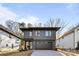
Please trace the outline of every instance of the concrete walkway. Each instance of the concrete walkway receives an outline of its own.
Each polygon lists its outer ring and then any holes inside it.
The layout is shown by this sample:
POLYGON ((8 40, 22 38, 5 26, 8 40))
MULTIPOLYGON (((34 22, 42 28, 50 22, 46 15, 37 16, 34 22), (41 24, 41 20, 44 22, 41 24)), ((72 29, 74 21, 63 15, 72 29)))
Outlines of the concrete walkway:
POLYGON ((48 50, 33 50, 33 52, 31 56, 62 56, 58 51, 48 50))

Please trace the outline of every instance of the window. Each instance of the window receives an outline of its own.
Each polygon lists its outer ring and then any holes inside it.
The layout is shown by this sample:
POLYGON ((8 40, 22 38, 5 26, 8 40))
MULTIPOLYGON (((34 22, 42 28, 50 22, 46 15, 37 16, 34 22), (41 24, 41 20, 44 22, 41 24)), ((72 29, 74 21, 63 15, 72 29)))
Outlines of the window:
POLYGON ((13 50, 14 46, 12 43, 12 48, 13 50))
POLYGON ((19 39, 15 39, 17 40, 14 42, 18 44, 20 42, 19 39))
POLYGON ((37 31, 35 31, 35 36, 37 36, 37 31))
POLYGON ((48 31, 46 31, 45 34, 45 36, 48 36, 48 31))
POLYGON ((45 36, 51 36, 51 31, 46 31, 45 34, 45 36))
POLYGON ((8 47, 8 44, 6 44, 6 47, 8 47))
POLYGON ((49 31, 49 36, 51 36, 51 31, 49 31))
POLYGON ((37 34, 37 36, 40 36, 40 31, 38 31, 37 34))
POLYGON ((9 38, 12 38, 10 34, 9 33, 9 38))
POLYGON ((40 36, 40 31, 36 31, 35 34, 35 36, 40 36))
POLYGON ((32 32, 29 32, 29 36, 32 36, 32 32))

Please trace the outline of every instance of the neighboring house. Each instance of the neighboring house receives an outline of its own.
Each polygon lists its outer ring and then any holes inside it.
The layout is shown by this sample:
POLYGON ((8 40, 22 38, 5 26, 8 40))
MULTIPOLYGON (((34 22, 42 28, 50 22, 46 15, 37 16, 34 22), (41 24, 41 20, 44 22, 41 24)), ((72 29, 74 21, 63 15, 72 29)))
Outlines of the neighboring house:
POLYGON ((72 49, 77 49, 75 48, 79 47, 78 45, 79 39, 79 26, 77 26, 75 27, 69 31, 67 32, 62 36, 56 40, 56 47, 59 48, 72 49))
POLYGON ((29 49, 38 50, 55 50, 56 48, 55 49, 56 39, 56 31, 60 28, 58 27, 30 27, 26 28, 20 28, 24 33, 25 49, 27 49, 29 47, 31 48, 29 49), (28 42, 28 46, 27 44, 28 42), (30 47, 30 46, 31 46, 32 47, 30 47))
POLYGON ((1 25, 0 26, 0 51, 9 50, 15 50, 19 49, 20 42, 19 38, 20 39, 19 37, 10 30, 7 28, 1 25))

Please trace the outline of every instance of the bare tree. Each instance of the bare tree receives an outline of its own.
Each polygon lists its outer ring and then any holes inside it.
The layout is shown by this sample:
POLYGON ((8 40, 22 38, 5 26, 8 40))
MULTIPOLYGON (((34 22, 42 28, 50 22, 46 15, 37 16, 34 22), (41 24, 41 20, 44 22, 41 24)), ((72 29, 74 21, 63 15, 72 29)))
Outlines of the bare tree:
POLYGON ((12 20, 8 20, 7 22, 6 20, 6 24, 8 28, 12 30, 12 27, 14 22, 12 20))
POLYGON ((69 26, 68 31, 71 31, 78 27, 79 27, 79 23, 69 26))
POLYGON ((38 27, 42 27, 42 23, 38 23, 38 27))
POLYGON ((15 33, 15 34, 20 35, 21 33, 20 26, 23 25, 24 27, 24 23, 20 23, 12 20, 8 20, 7 19, 6 24, 8 28, 9 29, 15 33))
POLYGON ((29 23, 28 22, 27 27, 32 27, 32 25, 33 24, 29 23))
POLYGON ((34 26, 35 27, 38 25, 35 23, 34 26))
POLYGON ((9 20, 7 21, 6 22, 7 27, 20 37, 21 42, 20 43, 19 49, 21 49, 21 48, 23 44, 23 34, 21 30, 20 29, 21 27, 25 27, 25 23, 24 22, 20 23, 15 21, 9 20), (18 30, 19 30, 19 31, 18 32, 18 30))
POLYGON ((26 27, 26 25, 23 21, 22 23, 19 23, 19 27, 22 28, 26 27))
POLYGON ((51 19, 50 17, 50 20, 46 23, 48 27, 60 27, 60 28, 57 32, 58 36, 59 36, 61 32, 68 24, 68 22, 63 20, 59 18, 55 19, 51 19))

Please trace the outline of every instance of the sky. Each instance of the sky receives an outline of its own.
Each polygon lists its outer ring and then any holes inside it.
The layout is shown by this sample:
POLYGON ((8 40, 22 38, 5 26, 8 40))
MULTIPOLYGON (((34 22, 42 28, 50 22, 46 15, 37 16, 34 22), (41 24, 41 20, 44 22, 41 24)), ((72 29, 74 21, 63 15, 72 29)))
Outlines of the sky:
POLYGON ((6 25, 5 22, 10 19, 11 20, 19 22, 25 22, 26 24, 29 23, 35 24, 38 23, 45 23, 51 19, 49 18, 54 19, 59 18, 63 20, 67 23, 70 23, 67 25, 72 26, 75 24, 79 23, 79 4, 75 3, 69 3, 71 4, 67 3, 35 3, 37 4, 33 3, 0 3, 0 24, 4 25, 5 26, 6 25))

